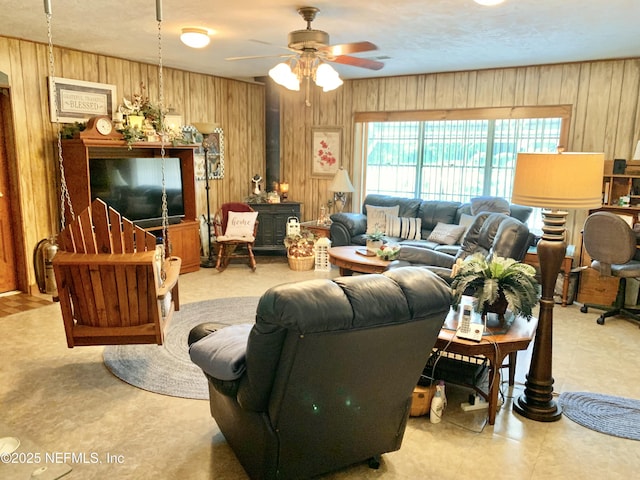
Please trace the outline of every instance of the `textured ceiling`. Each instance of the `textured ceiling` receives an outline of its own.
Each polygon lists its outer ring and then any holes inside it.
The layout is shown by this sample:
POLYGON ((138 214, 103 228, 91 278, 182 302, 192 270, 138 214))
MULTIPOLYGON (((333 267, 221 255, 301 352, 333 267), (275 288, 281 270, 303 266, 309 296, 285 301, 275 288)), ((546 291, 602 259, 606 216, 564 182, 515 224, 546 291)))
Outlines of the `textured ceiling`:
MULTIPOLYGON (((165 66, 233 78, 250 78, 264 76, 279 60, 276 55, 286 54, 287 32, 305 28, 306 24, 296 11, 299 6, 312 5, 320 9, 312 27, 330 33, 331 44, 368 40, 376 44, 380 50, 357 55, 382 60, 386 64, 382 70, 374 71, 343 65, 334 65, 344 79, 359 78, 617 58, 640 57, 640 37, 637 24, 640 14, 640 0, 507 0, 500 6, 483 7, 470 0, 385 0, 319 0, 306 4, 284 0, 262 1, 163 0, 162 39, 163 62, 165 66), (185 46, 179 41, 180 28, 189 26, 205 27, 215 31, 208 47, 196 51, 185 46), (269 55, 273 58, 229 61, 224 58, 244 55, 269 55)), ((154 0, 99 1, 75 0, 50 0, 53 8, 52 35, 54 44, 148 63, 158 63, 158 26, 154 0)), ((47 42, 47 25, 42 0, 0 0, 0 11, 4 12, 0 30, 0 35, 47 42)))

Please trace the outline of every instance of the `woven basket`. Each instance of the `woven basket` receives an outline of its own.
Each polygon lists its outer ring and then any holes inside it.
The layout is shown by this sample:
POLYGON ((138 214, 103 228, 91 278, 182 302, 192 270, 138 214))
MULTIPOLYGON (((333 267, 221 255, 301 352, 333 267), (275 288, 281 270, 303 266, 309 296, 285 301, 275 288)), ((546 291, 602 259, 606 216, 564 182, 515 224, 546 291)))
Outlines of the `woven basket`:
POLYGON ((314 268, 315 260, 315 256, 301 257, 296 257, 288 256, 288 260, 289 266, 292 270, 297 271, 303 271, 310 270, 314 268))

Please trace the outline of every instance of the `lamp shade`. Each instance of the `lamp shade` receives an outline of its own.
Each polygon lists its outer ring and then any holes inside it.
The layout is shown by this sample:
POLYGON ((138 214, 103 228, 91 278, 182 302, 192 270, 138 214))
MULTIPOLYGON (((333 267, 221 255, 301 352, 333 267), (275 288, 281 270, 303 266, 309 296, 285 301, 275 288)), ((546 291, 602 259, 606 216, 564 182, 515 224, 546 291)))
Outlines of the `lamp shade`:
POLYGON ((346 170, 341 166, 336 173, 328 189, 333 192, 354 192, 355 190, 351 182, 348 174, 346 170))
POLYGON ((199 132, 204 135, 208 135, 215 132, 216 128, 218 128, 219 125, 215 123, 203 122, 194 122, 193 125, 198 131, 199 132))
POLYGON ((633 157, 633 160, 640 160, 640 141, 637 142, 639 143, 637 143, 633 157))
POLYGON ((514 177, 514 183, 511 201, 516 204, 553 209, 567 209, 594 208, 602 206, 602 184, 604 169, 604 153, 597 153, 568 152, 563 153, 518 153, 514 177))

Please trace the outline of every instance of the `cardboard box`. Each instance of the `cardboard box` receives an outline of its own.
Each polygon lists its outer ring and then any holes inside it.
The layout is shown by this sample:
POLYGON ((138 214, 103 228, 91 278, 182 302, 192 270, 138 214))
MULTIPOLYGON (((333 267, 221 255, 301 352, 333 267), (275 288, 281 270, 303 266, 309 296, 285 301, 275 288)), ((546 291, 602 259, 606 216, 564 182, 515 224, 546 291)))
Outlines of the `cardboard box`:
POLYGON ((436 391, 436 385, 427 386, 415 386, 412 396, 412 402, 410 412, 410 416, 414 417, 429 414, 431 403, 436 391))
POLYGON ((580 303, 588 303, 609 306, 614 303, 618 292, 619 278, 610 276, 603 276, 598 272, 591 268, 585 268, 580 274, 578 296, 577 301, 580 303))

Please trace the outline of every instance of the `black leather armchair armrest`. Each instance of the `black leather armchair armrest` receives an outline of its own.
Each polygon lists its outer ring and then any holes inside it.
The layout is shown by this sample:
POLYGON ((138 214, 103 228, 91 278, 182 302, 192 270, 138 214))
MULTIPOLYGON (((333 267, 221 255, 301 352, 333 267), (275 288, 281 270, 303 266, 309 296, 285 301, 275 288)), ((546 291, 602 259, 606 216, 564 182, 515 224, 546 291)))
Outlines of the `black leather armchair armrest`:
POLYGON ((330 216, 333 223, 330 228, 332 246, 344 246, 351 245, 351 238, 357 235, 366 233, 367 219, 366 215, 358 213, 335 213, 330 216))

